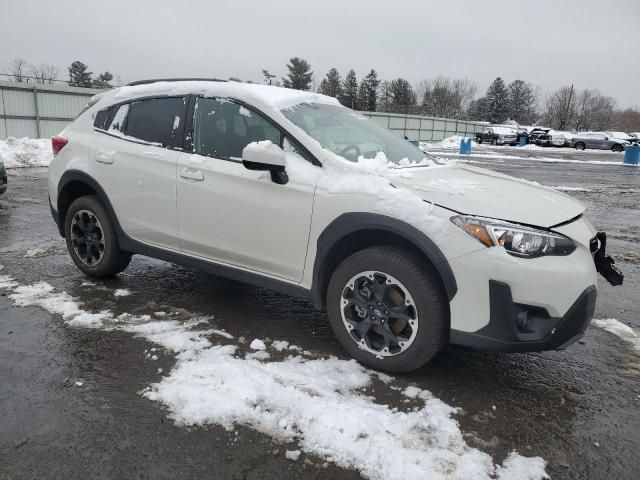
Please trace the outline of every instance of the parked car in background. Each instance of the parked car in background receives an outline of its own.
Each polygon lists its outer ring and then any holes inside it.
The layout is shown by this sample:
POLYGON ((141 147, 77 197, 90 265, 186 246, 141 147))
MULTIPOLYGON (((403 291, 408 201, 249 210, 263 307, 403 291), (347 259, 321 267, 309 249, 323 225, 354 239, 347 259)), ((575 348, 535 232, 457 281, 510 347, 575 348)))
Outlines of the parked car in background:
POLYGON ((603 133, 611 138, 619 139, 622 140, 626 141, 630 143, 638 142, 639 140, 638 138, 624 132, 612 132, 608 131, 606 132, 601 132, 603 133))
POLYGON ((4 163, 0 158, 0 194, 2 194, 6 192, 7 188, 7 177, 4 163))
POLYGON ((569 146, 570 141, 574 134, 566 131, 550 130, 547 135, 550 137, 550 142, 551 146, 558 147, 564 147, 569 146))
POLYGON ((529 133, 529 143, 534 144, 540 146, 551 146, 551 138, 548 133, 551 129, 543 128, 533 128, 529 133))
POLYGON ((517 139, 516 130, 508 127, 492 126, 484 129, 483 131, 476 134, 476 142, 480 144, 485 143, 489 143, 493 145, 516 145, 517 139))
POLYGON ((628 134, 633 138, 636 143, 640 143, 640 132, 632 132, 628 134))
POLYGON ((614 137, 610 137, 604 133, 598 132, 582 132, 575 134, 569 145, 578 150, 592 149, 611 150, 615 152, 623 152, 626 146, 630 145, 630 142, 620 139, 614 137))

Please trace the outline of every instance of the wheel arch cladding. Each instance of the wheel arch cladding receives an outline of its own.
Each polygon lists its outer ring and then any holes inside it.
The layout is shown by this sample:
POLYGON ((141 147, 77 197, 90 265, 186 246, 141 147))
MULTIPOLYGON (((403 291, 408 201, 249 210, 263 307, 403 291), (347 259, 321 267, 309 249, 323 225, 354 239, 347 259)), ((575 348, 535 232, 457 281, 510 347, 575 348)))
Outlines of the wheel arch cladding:
POLYGON ((119 231, 119 226, 110 202, 106 194, 98 182, 85 172, 74 170, 69 170, 63 174, 58 185, 57 208, 57 217, 56 221, 61 236, 65 236, 64 229, 66 214, 73 201, 82 196, 89 195, 96 195, 109 214, 117 230, 119 231))
POLYGON ((316 255, 313 272, 312 302, 319 308, 325 307, 328 284, 333 273, 342 260, 355 252, 369 247, 381 245, 390 245, 408 248, 422 257, 430 264, 438 275, 447 298, 450 302, 457 292, 457 284, 452 270, 444 254, 430 238, 418 229, 402 221, 383 215, 361 212, 363 213, 347 213, 340 216, 328 225, 318 238, 316 255))

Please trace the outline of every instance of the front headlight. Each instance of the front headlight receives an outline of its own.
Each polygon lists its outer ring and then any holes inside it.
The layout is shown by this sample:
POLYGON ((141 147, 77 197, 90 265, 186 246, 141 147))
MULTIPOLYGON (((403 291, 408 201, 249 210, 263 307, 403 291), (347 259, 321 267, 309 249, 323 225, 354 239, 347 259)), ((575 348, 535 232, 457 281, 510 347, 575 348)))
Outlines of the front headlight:
POLYGON ((455 216, 450 218, 454 224, 488 247, 501 247, 511 255, 523 258, 534 258, 551 255, 560 256, 565 256, 570 254, 576 249, 576 245, 568 238, 559 234, 491 219, 468 216, 455 216))

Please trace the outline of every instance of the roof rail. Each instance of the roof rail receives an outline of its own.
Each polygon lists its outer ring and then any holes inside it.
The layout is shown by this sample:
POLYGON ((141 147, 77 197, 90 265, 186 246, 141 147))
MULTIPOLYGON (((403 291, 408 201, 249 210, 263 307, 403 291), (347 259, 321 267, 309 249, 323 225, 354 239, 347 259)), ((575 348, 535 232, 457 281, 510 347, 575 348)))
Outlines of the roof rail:
POLYGON ((134 81, 127 84, 124 86, 133 86, 150 84, 158 82, 168 82, 191 81, 199 81, 222 82, 227 82, 224 80, 213 78, 160 78, 158 79, 150 79, 134 81))

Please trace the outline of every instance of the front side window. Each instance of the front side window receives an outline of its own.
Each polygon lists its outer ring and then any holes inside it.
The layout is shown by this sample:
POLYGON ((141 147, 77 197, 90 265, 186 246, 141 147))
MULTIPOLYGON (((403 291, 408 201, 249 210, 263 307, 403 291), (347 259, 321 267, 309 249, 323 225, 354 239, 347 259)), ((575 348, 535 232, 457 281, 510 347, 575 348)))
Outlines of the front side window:
POLYGON ((182 147, 182 135, 187 101, 185 97, 169 97, 167 98, 156 98, 132 102, 129 106, 129 110, 124 132, 126 136, 166 147, 182 147))
POLYGON ((379 152, 383 152, 388 161, 402 165, 413 162, 419 163, 423 160, 433 158, 415 146, 356 112, 347 108, 335 105, 315 103, 303 103, 282 111, 288 119, 317 141, 325 148, 337 154, 350 161, 358 162, 359 158, 375 158, 379 152))
POLYGON ((250 143, 264 140, 268 140, 277 145, 282 146, 282 134, 280 130, 259 114, 240 104, 227 99, 201 97, 197 99, 194 114, 193 149, 197 154, 227 159, 241 159, 243 149, 250 143))

